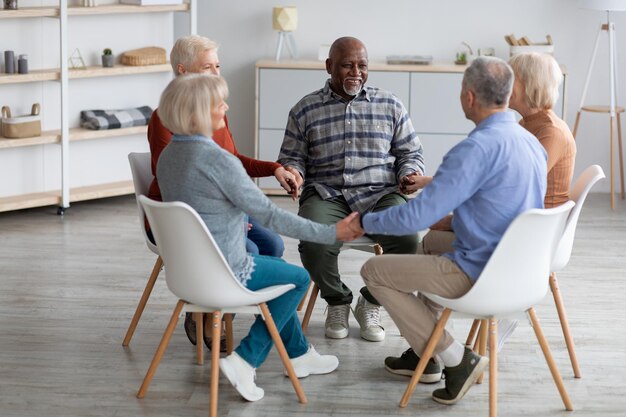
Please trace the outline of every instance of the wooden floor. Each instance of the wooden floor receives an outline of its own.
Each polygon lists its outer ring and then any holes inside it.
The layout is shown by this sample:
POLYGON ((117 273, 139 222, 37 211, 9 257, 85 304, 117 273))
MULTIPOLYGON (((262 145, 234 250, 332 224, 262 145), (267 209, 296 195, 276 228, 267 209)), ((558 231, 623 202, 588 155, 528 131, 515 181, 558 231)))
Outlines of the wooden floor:
MULTIPOLYGON (((180 323, 145 399, 138 400, 135 396, 176 301, 160 278, 130 347, 122 348, 122 339, 156 257, 145 247, 140 235, 133 196, 74 204, 62 218, 51 207, 0 214, 0 417, 55 416, 72 417, 107 416, 207 416, 210 364, 195 365, 193 346, 187 341, 180 323)), ((582 213, 571 263, 559 276, 584 378, 574 380, 551 298, 547 297, 537 311, 578 416, 626 416, 626 202, 618 199, 618 208, 611 212, 608 194, 591 195, 582 213)), ((257 373, 257 384, 265 389, 265 398, 257 403, 245 403, 223 377, 220 381, 219 414, 223 416, 486 416, 488 412, 488 383, 473 387, 460 403, 454 406, 437 405, 429 397, 435 386, 419 385, 406 409, 397 408, 408 378, 389 374, 383 368, 383 357, 404 351, 406 344, 387 315, 383 317, 388 336, 384 342, 374 343, 359 340, 357 322, 352 318, 349 338, 331 341, 323 337, 324 302, 318 301, 310 327, 309 338, 319 352, 336 354, 341 362, 338 370, 330 375, 309 377, 301 381, 310 403, 299 405, 274 351, 257 373)), ((521 323, 501 354, 499 364, 499 410, 501 416, 566 416, 564 409, 529 324, 521 323)), ((353 291, 362 286, 357 272, 368 254, 348 250, 341 255, 341 270, 353 291)), ((286 260, 300 264, 294 239, 286 239, 286 260)), ((251 318, 240 317, 235 321, 236 339, 247 331, 251 318)), ((452 332, 462 338, 468 325, 459 321, 452 323, 452 332)), ((295 211, 295 203, 278 198, 278 204, 295 211)))

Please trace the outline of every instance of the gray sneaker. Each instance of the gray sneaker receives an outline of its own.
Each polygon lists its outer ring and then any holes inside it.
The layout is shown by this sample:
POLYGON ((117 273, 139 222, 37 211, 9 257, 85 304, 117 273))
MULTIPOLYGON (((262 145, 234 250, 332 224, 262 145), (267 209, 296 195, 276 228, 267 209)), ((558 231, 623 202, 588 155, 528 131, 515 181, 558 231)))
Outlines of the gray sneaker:
MULTIPOLYGON (((412 377, 420 359, 420 357, 416 354, 412 348, 408 348, 400 357, 389 357, 385 358, 385 369, 390 372, 398 375, 402 375, 412 377)), ((438 383, 441 379, 442 371, 440 366, 432 357, 428 362, 424 371, 419 381, 421 383, 438 383)))
POLYGON ((438 389, 432 392, 432 396, 433 400, 439 403, 449 405, 455 404, 462 398, 483 372, 489 361, 488 357, 479 356, 466 346, 463 358, 460 364, 454 367, 448 367, 444 368, 443 372, 445 376, 445 388, 438 389))
POLYGON ((329 305, 327 309, 327 317, 325 323, 325 334, 327 338, 340 339, 347 337, 349 332, 348 318, 349 318, 350 307, 349 303, 344 305, 329 305))
POLYGON ((357 303, 353 311, 354 315, 360 326, 360 335, 363 339, 374 342, 383 341, 385 337, 385 331, 381 324, 380 314, 381 306, 368 302, 363 296, 359 296, 357 303))

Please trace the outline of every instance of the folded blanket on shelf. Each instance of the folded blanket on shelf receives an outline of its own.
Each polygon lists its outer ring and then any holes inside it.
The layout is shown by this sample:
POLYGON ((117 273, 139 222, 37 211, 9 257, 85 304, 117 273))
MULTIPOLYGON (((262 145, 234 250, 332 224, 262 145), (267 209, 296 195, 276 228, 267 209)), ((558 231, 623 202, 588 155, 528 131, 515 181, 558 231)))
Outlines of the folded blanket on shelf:
POLYGON ((148 106, 141 106, 141 107, 117 110, 88 110, 82 111, 80 116, 81 120, 80 125, 84 128, 95 130, 101 130, 123 128, 135 126, 147 125, 152 113, 152 109, 148 106))

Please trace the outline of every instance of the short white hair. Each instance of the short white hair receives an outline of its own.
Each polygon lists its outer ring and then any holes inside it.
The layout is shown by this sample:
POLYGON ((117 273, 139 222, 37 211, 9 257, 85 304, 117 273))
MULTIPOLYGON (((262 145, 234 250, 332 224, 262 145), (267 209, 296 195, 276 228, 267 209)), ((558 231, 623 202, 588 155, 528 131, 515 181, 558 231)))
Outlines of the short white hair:
POLYGON ((525 95, 524 100, 526 105, 532 109, 552 109, 559 97, 559 88, 563 78, 562 72, 557 62, 552 55, 533 52, 515 55, 509 59, 509 63, 513 69, 515 76, 522 84, 525 88, 525 95))
POLYGON ((173 79, 164 90, 161 96, 158 111, 158 115, 163 125, 175 135, 192 135, 199 134, 209 137, 213 134, 211 122, 211 111, 228 97, 228 88, 225 80, 219 76, 207 74, 187 74, 173 79))
POLYGON ((196 35, 189 35, 191 36, 180 37, 175 43, 170 54, 170 62, 175 75, 179 76, 178 65, 181 64, 187 69, 192 67, 201 52, 211 50, 217 51, 219 47, 218 43, 205 37, 196 35))

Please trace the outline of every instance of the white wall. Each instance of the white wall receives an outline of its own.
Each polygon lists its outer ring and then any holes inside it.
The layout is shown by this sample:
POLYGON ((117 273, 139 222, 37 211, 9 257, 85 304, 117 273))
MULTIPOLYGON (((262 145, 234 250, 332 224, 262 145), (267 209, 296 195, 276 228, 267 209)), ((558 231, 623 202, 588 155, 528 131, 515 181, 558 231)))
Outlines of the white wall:
MULTIPOLYGON (((451 62, 462 40, 474 47, 495 47, 497 56, 508 58, 508 46, 502 37, 513 32, 518 38, 524 35, 537 42, 551 33, 556 46, 555 56, 569 70, 566 101, 567 113, 566 120, 572 128, 579 104, 589 60, 597 31, 605 16, 602 12, 578 9, 576 0, 528 0, 523 2, 506 0, 391 0, 387 1, 321 0, 291 0, 284 4, 298 6, 299 27, 295 34, 301 58, 316 59, 319 44, 330 44, 337 37, 345 35, 356 36, 365 42, 371 60, 383 60, 387 54, 432 54, 436 61, 451 62)), ((239 151, 249 155, 253 154, 255 81, 254 65, 256 60, 274 57, 276 34, 271 27, 272 8, 282 3, 268 0, 198 0, 198 33, 219 41, 223 73, 231 89, 229 120, 239 151)), ((609 116, 585 113, 579 130, 576 175, 590 164, 599 163, 609 175, 609 116)), ((603 37, 586 104, 609 104, 607 41, 603 37)), ((626 13, 615 13, 618 45, 626 46, 626 13)), ((176 35, 188 33, 182 16, 177 22, 176 35)), ((609 181, 603 181, 597 186, 596 191, 609 191, 609 181)), ((626 80, 623 76, 619 96, 626 97, 626 80)), ((618 68, 626 68, 626 54, 622 53, 618 68)))

